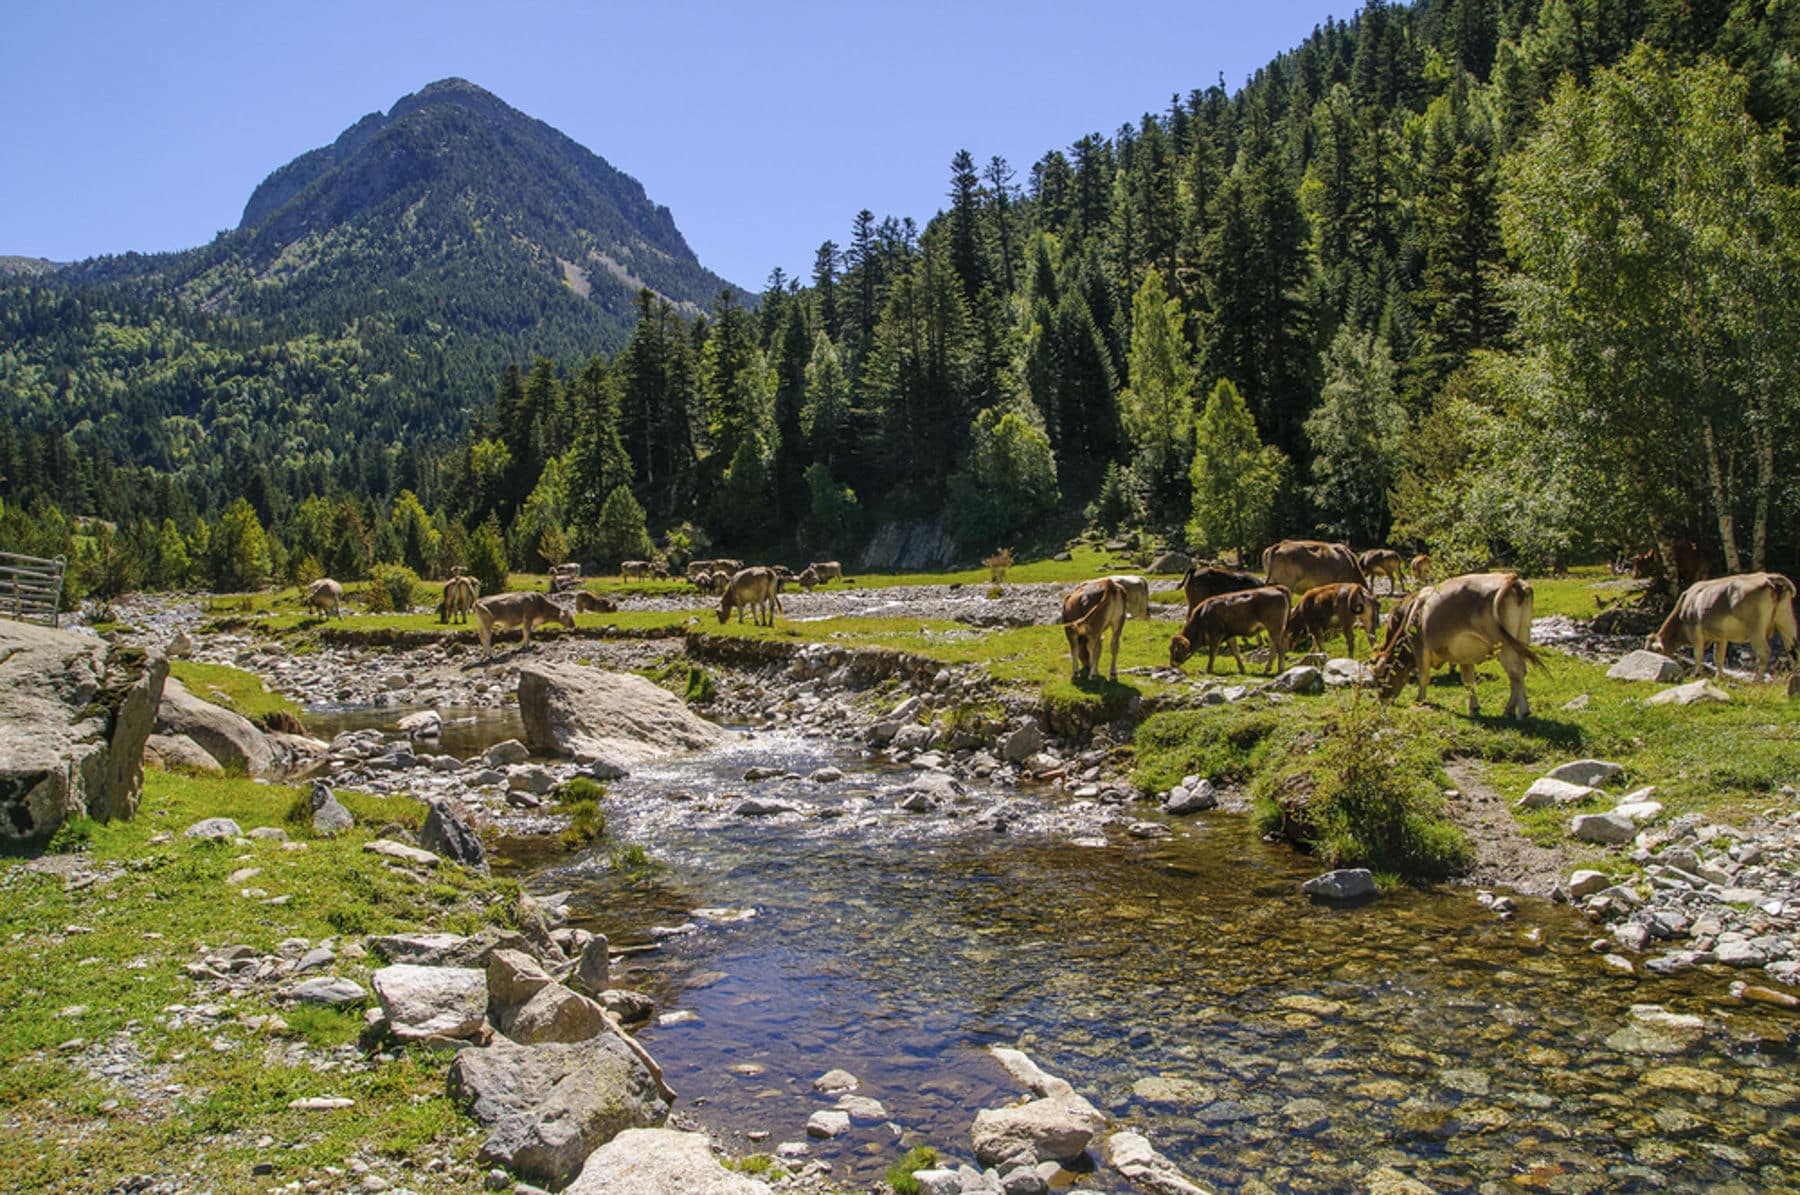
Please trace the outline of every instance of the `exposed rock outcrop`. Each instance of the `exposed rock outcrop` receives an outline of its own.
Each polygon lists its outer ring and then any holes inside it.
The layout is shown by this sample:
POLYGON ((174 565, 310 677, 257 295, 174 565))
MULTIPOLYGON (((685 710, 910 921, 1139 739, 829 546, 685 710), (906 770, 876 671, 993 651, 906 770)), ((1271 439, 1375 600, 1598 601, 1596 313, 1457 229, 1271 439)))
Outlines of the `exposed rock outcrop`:
POLYGON ((725 738, 724 730, 692 713, 680 699, 643 677, 570 664, 532 662, 521 669, 518 691, 520 711, 531 747, 586 759, 603 759, 633 763, 647 761, 676 752, 710 747, 725 738))
POLYGON ((0 839, 30 840, 48 837, 70 816, 85 815, 103 821, 135 814, 140 793, 144 752, 168 672, 162 655, 45 627, 0 620, 0 839))
POLYGON ((262 731, 241 715, 196 697, 178 680, 170 678, 163 689, 156 717, 156 728, 159 733, 185 736, 195 742, 225 768, 240 766, 250 775, 256 777, 270 776, 277 771, 275 752, 262 731))
POLYGON ((726 1170, 714 1155, 705 1134, 669 1129, 627 1129, 591 1155, 578 1178, 566 1190, 564 1195, 767 1195, 772 1190, 766 1183, 726 1170))

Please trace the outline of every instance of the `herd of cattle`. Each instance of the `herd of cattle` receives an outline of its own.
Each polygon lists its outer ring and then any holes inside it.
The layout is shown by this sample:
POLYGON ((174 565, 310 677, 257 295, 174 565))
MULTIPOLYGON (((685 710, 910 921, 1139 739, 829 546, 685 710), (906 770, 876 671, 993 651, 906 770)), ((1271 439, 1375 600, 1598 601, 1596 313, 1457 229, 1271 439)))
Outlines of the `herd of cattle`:
MULTIPOLYGON (((1374 680, 1383 699, 1391 699, 1416 678, 1421 702, 1434 669, 1448 664, 1459 669, 1472 714, 1478 713, 1475 667, 1497 652, 1511 689, 1504 712, 1522 720, 1530 715, 1524 680, 1527 666, 1543 666, 1529 645, 1534 599, 1530 583, 1512 572, 1473 573, 1433 583, 1431 563, 1425 555, 1413 558, 1409 572, 1422 585, 1389 613, 1380 645, 1375 644, 1380 605, 1371 585, 1376 574, 1390 577, 1390 592, 1401 592, 1400 556, 1386 548, 1355 555, 1347 545, 1287 539, 1264 551, 1263 575, 1212 566, 1189 568, 1181 581, 1188 611, 1181 631, 1170 639, 1170 666, 1177 667, 1202 647, 1211 673, 1220 646, 1228 646, 1243 672, 1239 640, 1266 635, 1271 649, 1270 672, 1284 670, 1289 648, 1304 641, 1316 646, 1341 633, 1353 658, 1358 625, 1370 640, 1374 680)), ((1696 671, 1703 669, 1707 644, 1714 645, 1715 675, 1721 675, 1728 643, 1747 642, 1755 655, 1758 679, 1768 676, 1771 637, 1780 633, 1787 656, 1800 663, 1792 581, 1777 573, 1753 573, 1700 581, 1688 587, 1647 645, 1672 655, 1685 645, 1693 649, 1696 671)), ((1063 599, 1062 619, 1072 661, 1072 679, 1097 676, 1105 636, 1111 634, 1111 679, 1116 681, 1118 645, 1126 617, 1145 617, 1148 585, 1138 576, 1113 576, 1082 583, 1063 599)))
MULTIPOLYGON (((1175 668, 1204 648, 1209 674, 1222 647, 1244 672, 1240 641, 1265 636, 1271 649, 1270 672, 1284 670, 1289 650, 1302 643, 1317 648, 1339 634, 1353 659, 1359 626, 1370 643, 1372 671, 1378 691, 1388 700, 1416 678, 1421 702, 1434 669, 1447 665, 1459 668, 1472 714, 1478 711, 1475 667, 1497 652, 1511 689, 1505 712, 1521 719, 1530 715, 1524 680, 1528 666, 1543 666, 1530 646, 1533 595, 1530 583, 1512 572, 1472 573, 1434 583, 1431 559, 1378 548, 1358 555, 1342 543, 1286 539, 1264 551, 1262 574, 1208 565, 1188 568, 1180 582, 1187 610, 1181 630, 1170 639, 1169 662, 1175 668), (1399 597, 1377 644, 1380 604, 1372 584, 1378 575, 1389 578, 1389 593, 1399 597), (1410 595, 1404 589, 1408 576, 1419 585, 1410 595)), ((1684 646, 1693 649, 1696 671, 1703 670, 1707 645, 1714 647, 1715 675, 1721 675, 1728 643, 1749 643, 1759 679, 1767 676, 1773 636, 1780 634, 1786 655, 1800 664, 1793 582, 1781 574, 1759 572, 1694 582, 1647 645, 1672 656, 1684 646)), ((1149 585, 1142 576, 1116 575, 1083 582, 1063 598, 1061 616, 1072 661, 1072 678, 1097 677, 1104 640, 1111 637, 1110 679, 1116 681, 1119 643, 1126 618, 1149 620, 1149 585)), ((484 654, 491 654, 494 631, 519 627, 528 646, 533 627, 551 621, 572 629, 576 613, 617 612, 617 601, 576 588, 572 605, 542 592, 509 592, 480 597, 476 578, 460 574, 445 582, 439 620, 465 623, 474 612, 484 654)), ((756 625, 773 625, 783 587, 793 583, 809 590, 844 574, 837 561, 813 562, 797 574, 783 566, 744 566, 740 560, 692 561, 686 575, 700 593, 718 595, 717 617, 721 624, 748 611, 756 625)), ((320 578, 301 595, 305 606, 342 617, 342 585, 320 578)), ((668 575, 660 565, 628 560, 621 568, 626 580, 668 575)))

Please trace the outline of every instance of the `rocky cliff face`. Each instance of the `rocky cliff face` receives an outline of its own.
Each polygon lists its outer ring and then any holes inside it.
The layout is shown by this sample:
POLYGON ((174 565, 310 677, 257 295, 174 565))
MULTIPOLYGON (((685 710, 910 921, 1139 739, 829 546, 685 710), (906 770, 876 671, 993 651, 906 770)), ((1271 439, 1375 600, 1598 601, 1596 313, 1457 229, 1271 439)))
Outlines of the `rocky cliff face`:
POLYGON ((135 814, 141 789, 143 754, 169 669, 162 655, 139 648, 111 645, 91 637, 31 625, 0 621, 0 839, 35 840, 48 837, 71 816, 84 815, 103 821, 135 814))

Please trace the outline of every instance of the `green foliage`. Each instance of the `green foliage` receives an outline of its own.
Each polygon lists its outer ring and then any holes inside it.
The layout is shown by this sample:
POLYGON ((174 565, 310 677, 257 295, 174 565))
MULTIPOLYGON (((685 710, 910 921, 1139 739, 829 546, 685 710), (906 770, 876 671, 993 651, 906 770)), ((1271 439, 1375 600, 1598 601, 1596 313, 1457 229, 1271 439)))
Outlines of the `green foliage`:
POLYGON ((824 461, 818 461, 807 468, 803 477, 809 496, 808 516, 804 526, 806 542, 824 548, 832 548, 852 542, 861 527, 862 511, 856 493, 850 486, 838 486, 824 461))
POLYGON ((418 592, 419 579, 412 569, 403 565, 378 565, 374 570, 373 581, 370 587, 370 609, 374 612, 408 613, 412 608, 418 592))
POLYGON ((1225 378, 1216 385, 1196 426, 1196 447, 1192 466, 1193 516, 1188 529, 1188 539, 1203 552, 1235 549, 1243 560, 1268 537, 1276 496, 1286 472, 1286 460, 1276 448, 1263 446, 1257 436, 1255 423, 1237 388, 1225 378))
MULTIPOLYGON (((1129 384, 1118 397, 1121 419, 1136 451, 1136 465, 1151 482, 1157 511, 1180 503, 1179 481, 1185 478, 1191 444, 1196 373, 1184 332, 1184 317, 1179 300, 1167 296, 1161 271, 1151 266, 1133 301, 1129 384)), ((1117 462, 1109 463, 1108 479, 1112 479, 1117 462)))
POLYGON ((1109 461, 1098 493, 1086 512, 1091 522, 1105 531, 1116 531, 1135 521, 1141 511, 1131 483, 1131 471, 1114 462, 1109 461))
POLYGON ((690 665, 687 670, 683 696, 688 705, 706 705, 712 703, 716 696, 716 684, 711 674, 702 668, 690 665))
POLYGON ((608 495, 600 511, 599 520, 594 532, 595 550, 602 569, 616 569, 619 562, 627 559, 646 560, 652 556, 654 547, 649 538, 645 522, 645 512, 628 487, 620 485, 608 495))
POLYGON ((213 588, 224 593, 260 589, 268 580, 270 568, 268 545, 261 521, 247 500, 239 498, 230 505, 221 516, 210 540, 210 579, 213 588))
POLYGON ((490 516, 470 537, 467 565, 469 572, 480 584, 480 594, 488 595, 506 592, 510 583, 510 571, 506 548, 497 520, 490 516))
POLYGON ((67 818, 50 837, 45 847, 45 854, 55 855, 79 853, 87 849, 92 839, 95 823, 88 817, 78 814, 67 818))
POLYGON ((654 867, 653 863, 640 845, 634 843, 615 847, 609 854, 608 859, 609 866, 612 870, 631 877, 639 877, 648 874, 654 867))
POLYGON ((1359 334, 1346 326, 1334 337, 1328 358, 1322 401, 1303 426, 1312 451, 1313 482, 1308 491, 1319 509, 1335 513, 1325 524, 1335 534, 1354 544, 1386 543, 1388 495, 1398 472, 1409 422, 1397 392, 1395 366, 1387 344, 1372 333, 1359 334))
POLYGON ((895 1195, 922 1195, 923 1187, 912 1177, 915 1171, 934 1169, 940 1156, 933 1147, 920 1145, 914 1147, 888 1167, 884 1177, 895 1195))
POLYGON ((1041 519, 1059 500, 1055 460, 1047 434, 1029 416, 1029 409, 988 408, 980 413, 971 430, 971 443, 966 469, 951 478, 950 485, 959 537, 966 545, 984 545, 1007 538, 1041 519))
POLYGON ((589 777, 577 776, 566 782, 557 789, 555 796, 559 805, 576 805, 584 802, 597 803, 606 796, 607 790, 604 784, 589 777))
POLYGON ((576 849, 592 842, 605 834, 606 821, 605 814, 597 802, 591 799, 579 799, 565 803, 570 822, 561 833, 560 839, 564 846, 570 849, 576 849))

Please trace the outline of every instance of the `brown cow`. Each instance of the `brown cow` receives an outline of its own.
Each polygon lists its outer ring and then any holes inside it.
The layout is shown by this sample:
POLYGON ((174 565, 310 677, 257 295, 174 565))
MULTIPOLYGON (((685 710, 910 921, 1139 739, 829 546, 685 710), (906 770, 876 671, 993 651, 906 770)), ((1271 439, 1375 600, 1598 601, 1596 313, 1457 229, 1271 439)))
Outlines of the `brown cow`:
POLYGON ((1284 586, 1294 593, 1302 593, 1325 584, 1346 583, 1367 586, 1367 580, 1348 545, 1306 540, 1284 540, 1265 550, 1263 561, 1267 584, 1284 586))
POLYGON ((540 592, 508 592, 479 599, 474 604, 479 636, 485 656, 491 656, 493 632, 497 629, 506 629, 517 626, 523 629, 523 647, 529 646, 531 630, 539 623, 554 621, 568 629, 574 629, 574 615, 569 609, 540 592))
POLYGON ((1245 671, 1237 640, 1260 632, 1267 632, 1274 651, 1273 671, 1284 669, 1287 646, 1286 628, 1290 610, 1291 594, 1282 586, 1265 586, 1259 588, 1228 593, 1205 600, 1190 610, 1182 632, 1172 638, 1170 644, 1170 665, 1177 668, 1203 644, 1208 652, 1207 672, 1212 674, 1217 650, 1221 642, 1228 642, 1240 673, 1245 671))
POLYGON ((579 590, 575 597, 575 608, 577 613, 616 613, 619 607, 615 599, 594 594, 586 590, 579 590))
POLYGON ((1294 603, 1287 622, 1287 638, 1290 646, 1296 646, 1304 639, 1321 647, 1334 632, 1342 632, 1350 659, 1355 657, 1354 634, 1358 624, 1363 627, 1373 653, 1379 603, 1375 596, 1363 587, 1340 583, 1315 588, 1305 593, 1294 603))
POLYGON ((1390 594, 1404 591, 1405 563, 1399 554, 1391 549, 1377 548, 1360 553, 1358 564, 1364 574, 1371 591, 1377 575, 1387 576, 1390 583, 1390 594))
POLYGON ((457 574, 446 581, 439 610, 440 622, 467 622, 469 613, 479 595, 480 583, 475 577, 457 574))
POLYGON ((741 570, 729 579, 716 612, 721 625, 727 622, 733 609, 737 610, 739 623, 742 624, 744 608, 750 607, 755 625, 774 625, 776 611, 780 610, 777 577, 770 568, 757 566, 741 570))
POLYGON ((1418 701, 1425 702, 1431 672, 1442 663, 1458 665, 1468 696, 1471 717, 1479 712, 1475 683, 1476 667, 1497 649, 1511 688, 1505 711, 1522 721, 1530 712, 1523 679, 1527 665, 1544 666, 1529 645, 1534 596, 1528 582, 1510 573, 1465 574, 1416 592, 1397 623, 1391 624, 1388 643, 1372 662, 1381 698, 1391 701, 1415 674, 1419 680, 1418 701))
POLYGON ((1129 603, 1126 587, 1113 578, 1106 577, 1080 584, 1063 599, 1061 616, 1072 660, 1072 681, 1086 676, 1096 678, 1105 635, 1110 630, 1112 657, 1109 679, 1116 682, 1118 646, 1129 603))
POLYGON ((302 596, 302 602, 305 607, 318 609, 322 614, 328 614, 342 619, 343 588, 339 582, 328 578, 320 578, 308 584, 302 596))
POLYGON ((1767 679, 1772 634, 1780 631, 1789 660, 1800 658, 1793 601, 1796 590, 1794 582, 1782 574, 1763 572, 1728 576, 1691 585, 1678 599, 1673 610, 1657 632, 1648 637, 1647 646, 1672 656, 1684 645, 1694 648, 1694 671, 1703 674, 1705 653, 1709 642, 1714 646, 1715 676, 1720 678, 1730 642, 1748 642, 1756 660, 1756 679, 1767 679))
POLYGON ((1188 610, 1212 597, 1226 593, 1262 587, 1265 581, 1252 573, 1211 566, 1191 567, 1183 575, 1181 583, 1188 610))
POLYGON ((821 583, 841 579, 843 575, 841 563, 837 561, 810 562, 809 566, 821 580, 821 583))
POLYGON ((794 577, 794 579, 807 593, 822 583, 814 567, 809 565, 794 577))
POLYGON ((1410 572, 1414 581, 1421 585, 1426 585, 1431 583, 1433 576, 1433 563, 1428 554, 1420 553, 1412 558, 1410 564, 1410 572))
POLYGON ((622 580, 639 580, 648 579, 651 575, 653 567, 650 561, 634 560, 621 561, 620 567, 622 580))

